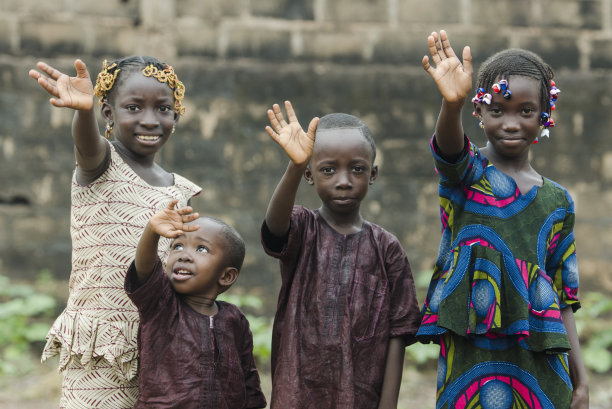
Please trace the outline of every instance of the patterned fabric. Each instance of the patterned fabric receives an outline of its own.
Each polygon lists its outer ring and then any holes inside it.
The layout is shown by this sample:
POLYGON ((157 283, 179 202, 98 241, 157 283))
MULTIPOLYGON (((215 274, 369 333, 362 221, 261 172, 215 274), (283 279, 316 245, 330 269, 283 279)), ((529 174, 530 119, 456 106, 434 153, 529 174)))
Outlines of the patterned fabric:
POLYGON ((575 215, 573 202, 568 192, 556 183, 544 178, 542 186, 536 186, 522 195, 514 180, 494 167, 466 137, 464 154, 454 163, 447 162, 439 155, 434 136, 432 143, 435 165, 440 177, 439 191, 442 238, 438 257, 423 309, 424 316, 417 337, 424 342, 442 342, 439 364, 438 407, 451 408, 475 407, 563 407, 571 391, 564 354, 570 347, 560 310, 567 307, 578 309, 578 275, 573 228, 575 215), (513 406, 494 405, 487 406, 483 397, 508 396, 513 406), (543 385, 553 381, 553 386, 543 391, 543 385), (485 389, 485 384, 492 379, 497 381, 485 389), (539 396, 544 396, 529 400, 526 396, 539 396))
MULTIPOLYGON (((155 212, 166 207, 171 200, 178 199, 180 207, 186 205, 188 199, 200 192, 201 188, 179 175, 174 174, 174 185, 166 187, 151 186, 138 176, 122 159, 110 143, 111 157, 109 168, 94 182, 86 186, 80 186, 73 175, 71 194, 72 269, 69 284, 69 297, 67 306, 50 329, 42 356, 43 361, 54 355, 60 354, 59 371, 66 369, 72 358, 76 356, 85 370, 93 370, 99 358, 104 357, 119 378, 126 382, 134 379, 137 374, 137 349, 138 311, 126 295, 123 287, 126 271, 134 256, 138 241, 147 222, 155 212)), ((170 239, 162 239, 159 246, 161 259, 165 259, 170 239)), ((88 376, 92 381, 91 389, 96 390, 93 379, 107 377, 107 369, 94 376, 88 376)))
POLYGON ((75 356, 70 361, 63 372, 62 393, 60 404, 60 409, 91 409, 95 408, 132 409, 138 394, 138 377, 126 382, 118 373, 112 364, 102 357, 94 359, 86 369, 80 362, 79 357, 75 356))

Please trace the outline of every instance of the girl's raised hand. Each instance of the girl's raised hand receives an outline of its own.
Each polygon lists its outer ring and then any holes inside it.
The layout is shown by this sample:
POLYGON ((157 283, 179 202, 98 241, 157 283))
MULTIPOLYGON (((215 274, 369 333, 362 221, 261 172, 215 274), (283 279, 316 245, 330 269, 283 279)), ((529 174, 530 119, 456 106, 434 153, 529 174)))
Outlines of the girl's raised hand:
POLYGON ((155 214, 151 219, 149 223, 153 231, 158 235, 169 238, 175 238, 186 232, 195 231, 199 229, 199 225, 195 224, 186 224, 199 218, 199 213, 192 213, 193 209, 189 206, 178 209, 174 209, 179 200, 173 200, 168 206, 167 208, 155 214))
POLYGON ((442 95, 447 102, 452 103, 463 103, 471 90, 473 69, 472 68, 472 59, 469 46, 464 47, 462 55, 463 64, 455 54, 450 44, 447 33, 442 29, 438 37, 438 33, 434 32, 428 37, 427 41, 432 60, 435 65, 435 69, 430 63, 429 56, 424 56, 422 62, 423 67, 436 83, 442 95))
POLYGON ((52 96, 50 103, 56 107, 63 107, 81 110, 90 110, 93 106, 93 88, 91 80, 85 64, 80 59, 76 59, 74 64, 77 74, 75 77, 71 77, 43 62, 38 62, 37 67, 42 73, 34 69, 29 70, 29 76, 37 80, 40 85, 52 96))
POLYGON ((308 127, 308 132, 304 132, 289 101, 285 101, 285 106, 289 122, 288 124, 284 118, 278 104, 274 104, 272 109, 267 111, 270 125, 265 128, 268 134, 282 147, 293 162, 297 165, 304 165, 309 161, 312 154, 315 138, 315 133, 319 118, 316 117, 312 119, 308 127))

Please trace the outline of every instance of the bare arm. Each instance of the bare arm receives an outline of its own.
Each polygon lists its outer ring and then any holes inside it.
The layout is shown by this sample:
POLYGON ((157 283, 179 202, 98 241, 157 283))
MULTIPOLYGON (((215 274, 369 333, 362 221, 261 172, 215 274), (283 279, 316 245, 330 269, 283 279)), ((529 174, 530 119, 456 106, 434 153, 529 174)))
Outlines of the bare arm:
POLYGON ((277 104, 274 105, 272 110, 267 111, 271 126, 266 127, 267 132, 285 151, 291 160, 284 174, 274 192, 268 206, 265 219, 267 227, 274 236, 283 237, 289 229, 291 213, 301 178, 311 156, 314 144, 316 127, 318 123, 318 118, 313 118, 309 125, 307 133, 303 131, 300 125, 290 102, 286 100, 285 105, 288 117, 290 123, 286 122, 277 104))
POLYGON ((433 32, 427 39, 429 49, 435 68, 430 65, 429 56, 424 56, 422 62, 423 67, 436 83, 443 97, 442 105, 436 126, 435 135, 438 147, 445 156, 453 156, 458 154, 462 151, 464 143, 464 134, 461 119, 461 111, 472 85, 472 58, 469 46, 464 47, 462 55, 463 63, 456 56, 445 31, 441 29, 440 34, 433 32))
POLYGON ((147 224, 138 244, 135 259, 135 267, 139 282, 144 283, 153 271, 157 258, 158 245, 160 236, 171 238, 175 238, 188 231, 194 231, 199 229, 199 225, 186 223, 195 220, 199 217, 199 213, 192 213, 192 208, 188 206, 182 208, 178 210, 174 208, 179 200, 173 200, 167 208, 155 214, 147 224))
POLYGON ((570 409, 587 409, 589 406, 589 399, 588 382, 586 372, 582 358, 573 310, 571 307, 567 307, 562 310, 562 317, 564 324, 571 346, 571 350, 568 355, 569 370, 573 388, 572 400, 570 405, 570 409))
POLYGON ((378 409, 393 409, 397 408, 398 399, 401 383, 405 350, 405 345, 404 340, 400 337, 392 337, 389 341, 386 363, 380 402, 379 401, 378 409))
POLYGON ((55 107, 75 109, 75 113, 72 126, 72 131, 75 148, 75 156, 81 173, 84 179, 94 179, 106 169, 101 169, 109 152, 104 138, 100 135, 93 106, 93 88, 89 73, 83 61, 76 59, 74 65, 77 73, 76 77, 70 77, 66 74, 43 62, 36 63, 39 71, 33 69, 29 71, 30 77, 36 79, 40 86, 51 95, 50 102, 55 107))

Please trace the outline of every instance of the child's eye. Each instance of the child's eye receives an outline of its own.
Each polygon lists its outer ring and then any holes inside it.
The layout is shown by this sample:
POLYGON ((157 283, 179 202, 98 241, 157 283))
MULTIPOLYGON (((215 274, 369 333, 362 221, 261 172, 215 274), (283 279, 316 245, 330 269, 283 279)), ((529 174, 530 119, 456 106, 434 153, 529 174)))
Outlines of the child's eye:
POLYGON ((327 175, 332 174, 334 173, 334 169, 331 167, 324 167, 319 170, 322 172, 322 173, 327 175))
POLYGON ((361 173, 365 172, 366 168, 364 166, 358 165, 356 166, 354 166, 353 171, 357 173, 361 173))
POLYGON ((163 112, 170 112, 172 109, 172 107, 168 105, 164 105, 160 107, 160 111, 163 112))
POLYGON ((522 109, 522 114, 526 115, 530 115, 534 113, 536 110, 534 108, 530 107, 527 107, 522 109))
POLYGON ((200 253, 208 253, 209 251, 209 250, 206 246, 202 245, 198 246, 198 247, 196 251, 200 253))
POLYGON ((502 113, 502 109, 499 107, 491 107, 487 110, 493 115, 500 115, 502 113))
POLYGON ((180 243, 175 243, 174 245, 173 243, 172 250, 181 250, 183 249, 183 245, 180 243))
POLYGON ((134 112, 140 109, 139 108, 137 105, 131 104, 125 107, 126 110, 134 112))

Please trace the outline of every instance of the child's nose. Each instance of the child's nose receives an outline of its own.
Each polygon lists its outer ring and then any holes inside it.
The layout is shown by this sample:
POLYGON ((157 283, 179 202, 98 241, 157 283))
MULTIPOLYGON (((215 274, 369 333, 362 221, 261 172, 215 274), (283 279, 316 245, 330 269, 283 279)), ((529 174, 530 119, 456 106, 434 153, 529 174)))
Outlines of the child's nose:
POLYGON ((352 184, 350 176, 348 172, 338 172, 337 176, 336 185, 339 188, 347 188, 352 187, 352 184))
POLYGON ((188 251, 183 251, 179 254, 178 261, 184 262, 188 262, 193 260, 192 256, 191 255, 188 251))
POLYGON ((141 118, 140 123, 144 126, 155 126, 159 125, 159 121, 152 109, 145 109, 141 118))

